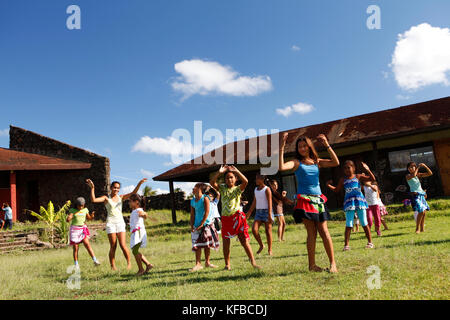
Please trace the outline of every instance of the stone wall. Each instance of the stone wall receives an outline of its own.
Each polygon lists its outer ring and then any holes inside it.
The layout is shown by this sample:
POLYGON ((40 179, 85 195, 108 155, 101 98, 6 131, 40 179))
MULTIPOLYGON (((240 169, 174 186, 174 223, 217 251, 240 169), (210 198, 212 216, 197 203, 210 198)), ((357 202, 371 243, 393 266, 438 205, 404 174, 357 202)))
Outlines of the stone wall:
POLYGON ((93 153, 41 135, 33 132, 16 127, 10 126, 10 149, 20 151, 65 159, 91 163, 91 168, 86 170, 70 170, 24 171, 18 173, 17 182, 18 194, 20 193, 18 216, 22 220, 30 217, 26 214, 24 216, 24 209, 35 209, 36 202, 46 207, 47 203, 51 200, 54 204, 56 208, 63 205, 65 201, 70 200, 73 202, 77 197, 82 196, 86 199, 88 208, 92 211, 96 211, 96 218, 106 218, 106 211, 103 204, 90 204, 90 190, 84 181, 88 178, 94 182, 97 196, 105 195, 109 193, 110 178, 110 163, 108 158, 93 153), (33 184, 37 183, 38 193, 38 197, 35 197, 34 190, 27 190, 32 188, 33 184))

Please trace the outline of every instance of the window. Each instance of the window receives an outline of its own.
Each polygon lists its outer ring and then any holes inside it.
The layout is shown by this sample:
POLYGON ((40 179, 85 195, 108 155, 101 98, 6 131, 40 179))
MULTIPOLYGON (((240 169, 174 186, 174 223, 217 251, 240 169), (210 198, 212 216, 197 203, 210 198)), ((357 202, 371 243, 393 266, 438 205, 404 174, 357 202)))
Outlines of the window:
POLYGON ((389 157, 391 172, 397 172, 406 171, 406 167, 408 163, 412 161, 417 164, 421 163, 425 163, 427 166, 431 167, 435 166, 435 160, 432 146, 427 146, 429 147, 425 147, 389 152, 388 158, 389 157))

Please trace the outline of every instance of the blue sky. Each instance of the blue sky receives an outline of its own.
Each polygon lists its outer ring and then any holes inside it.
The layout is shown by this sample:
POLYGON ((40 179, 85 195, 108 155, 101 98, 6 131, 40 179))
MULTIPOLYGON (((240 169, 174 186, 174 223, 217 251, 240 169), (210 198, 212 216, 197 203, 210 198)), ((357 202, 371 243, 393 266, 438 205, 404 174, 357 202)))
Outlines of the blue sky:
MULTIPOLYGON (((121 1, 47 0, 43 1, 3 0, 0 5, 0 146, 8 147, 8 136, 2 132, 12 124, 90 150, 110 158, 112 179, 121 181, 124 187, 134 185, 145 172, 159 174, 171 168, 169 155, 132 151, 133 146, 143 137, 167 139, 177 127, 193 131, 193 120, 203 120, 203 129, 216 128, 225 132, 225 128, 274 128, 285 130, 447 96, 450 92, 448 80, 450 67, 445 62, 449 56, 448 37, 450 2, 446 0, 420 1, 305 1, 293 0, 271 1, 246 0, 212 1, 199 0, 193 1, 121 1), (207 76, 218 83, 216 89, 209 90, 200 86, 189 96, 174 87, 174 83, 185 83, 192 72, 192 61, 200 62, 200 67, 212 66, 236 78, 225 84, 215 72, 207 76), (69 30, 66 26, 67 6, 77 4, 81 10, 81 30, 69 30), (369 30, 366 25, 368 5, 378 5, 381 11, 381 30, 369 30), (443 60, 431 59, 437 67, 426 64, 437 50, 421 51, 422 39, 432 39, 443 60), (297 105, 304 113, 292 112, 286 117, 275 110, 297 105), (184 73, 176 72, 175 65, 183 62, 187 68, 184 73), (398 71, 391 63, 398 47, 398 71), (238 79, 248 81, 251 85, 241 88, 238 79), (405 42, 400 46, 398 34, 405 34, 405 42), (421 26, 408 36, 404 33, 416 26, 421 26), (312 110, 301 109, 305 105, 313 106, 312 110), (414 58, 404 53, 412 50, 414 58), (249 88, 256 88, 256 93, 249 92, 249 88), (230 85, 237 89, 225 91, 230 85), (418 66, 418 72, 408 72, 418 66)), ((153 188, 168 189, 168 183, 149 182, 153 188)))

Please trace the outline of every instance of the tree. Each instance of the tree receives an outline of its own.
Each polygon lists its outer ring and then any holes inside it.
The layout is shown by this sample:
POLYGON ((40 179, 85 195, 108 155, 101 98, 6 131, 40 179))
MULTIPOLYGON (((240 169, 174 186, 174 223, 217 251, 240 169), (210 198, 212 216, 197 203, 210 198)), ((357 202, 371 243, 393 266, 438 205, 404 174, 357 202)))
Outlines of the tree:
MULTIPOLYGON (((31 215, 34 216, 40 220, 45 222, 49 228, 49 233, 50 241, 53 245, 54 241, 54 231, 56 222, 60 221, 61 219, 65 220, 66 212, 70 207, 71 203, 69 199, 56 213, 53 204, 50 200, 46 210, 42 205, 40 208, 39 213, 29 210, 31 215)), ((68 230, 67 225, 61 226, 59 227, 64 231, 68 230)), ((61 235, 64 237, 66 235, 61 235)))
POLYGON ((153 196, 157 195, 157 191, 152 189, 150 186, 146 185, 143 190, 143 196, 147 197, 152 196, 153 196))

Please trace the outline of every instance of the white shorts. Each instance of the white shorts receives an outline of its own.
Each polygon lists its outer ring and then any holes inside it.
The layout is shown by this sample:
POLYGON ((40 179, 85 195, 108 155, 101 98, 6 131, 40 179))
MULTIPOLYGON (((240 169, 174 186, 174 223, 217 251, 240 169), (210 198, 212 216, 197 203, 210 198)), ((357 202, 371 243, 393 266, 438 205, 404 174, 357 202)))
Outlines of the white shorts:
POLYGON ((108 222, 106 225, 106 230, 107 234, 117 233, 126 232, 126 227, 125 222, 114 223, 112 222, 108 222))

